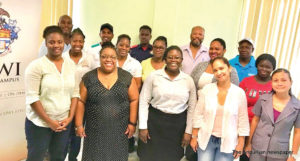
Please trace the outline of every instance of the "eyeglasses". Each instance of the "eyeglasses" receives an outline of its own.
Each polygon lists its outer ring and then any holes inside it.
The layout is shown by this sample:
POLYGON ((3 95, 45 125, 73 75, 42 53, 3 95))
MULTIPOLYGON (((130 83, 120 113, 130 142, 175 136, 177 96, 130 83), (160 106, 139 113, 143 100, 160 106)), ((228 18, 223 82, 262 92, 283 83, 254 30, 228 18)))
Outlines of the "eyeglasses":
POLYGON ((101 55, 100 58, 103 59, 107 60, 108 59, 116 60, 118 58, 115 56, 111 56, 105 55, 101 55))
POLYGON ((154 49, 163 50, 166 48, 162 46, 153 46, 154 49))
POLYGON ((173 60, 179 60, 183 58, 179 56, 175 56, 171 57, 173 56, 168 56, 167 59, 171 60, 175 59, 173 60))

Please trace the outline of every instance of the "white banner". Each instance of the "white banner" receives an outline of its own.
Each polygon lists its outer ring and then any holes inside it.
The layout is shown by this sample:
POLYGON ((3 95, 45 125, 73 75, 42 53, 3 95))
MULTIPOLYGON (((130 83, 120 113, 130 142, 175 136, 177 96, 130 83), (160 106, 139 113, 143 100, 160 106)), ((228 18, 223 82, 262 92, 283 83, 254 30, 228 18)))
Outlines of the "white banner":
POLYGON ((17 0, 0 0, 0 77, 0 144, 0 161, 17 161, 26 158, 27 151, 24 125, 25 123, 25 101, 24 78, 24 72, 26 67, 33 59, 37 58, 37 53, 39 46, 39 37, 40 21, 42 1, 38 0, 27 0, 23 1, 17 0))

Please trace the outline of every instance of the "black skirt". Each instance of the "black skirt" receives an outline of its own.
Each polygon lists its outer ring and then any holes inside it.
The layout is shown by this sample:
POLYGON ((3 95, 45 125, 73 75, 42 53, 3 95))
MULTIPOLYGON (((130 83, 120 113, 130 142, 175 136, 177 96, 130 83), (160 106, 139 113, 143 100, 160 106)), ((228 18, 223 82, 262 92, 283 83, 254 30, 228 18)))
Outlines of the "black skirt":
POLYGON ((187 112, 185 111, 179 114, 171 114, 165 113, 159 110, 154 108, 150 104, 149 110, 148 123, 148 129, 150 137, 146 144, 139 140, 138 143, 138 148, 137 152, 139 157, 140 157, 140 161, 180 161, 184 154, 184 150, 181 146, 181 142, 185 131, 186 126, 187 112))

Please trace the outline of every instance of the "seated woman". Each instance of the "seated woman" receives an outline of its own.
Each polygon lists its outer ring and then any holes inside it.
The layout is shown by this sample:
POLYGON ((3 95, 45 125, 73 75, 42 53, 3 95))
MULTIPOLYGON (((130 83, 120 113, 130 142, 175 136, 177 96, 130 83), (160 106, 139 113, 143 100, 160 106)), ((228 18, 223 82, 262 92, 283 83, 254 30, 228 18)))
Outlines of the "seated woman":
POLYGON ((289 71, 283 68, 279 68, 272 73, 272 92, 268 94, 262 95, 258 100, 253 109, 253 113, 256 115, 252 118, 250 136, 246 146, 245 151, 248 152, 248 157, 250 154, 250 161, 296 161, 297 152, 299 151, 300 139, 300 101, 292 95, 291 90, 292 80, 289 71), (289 144, 291 131, 294 126, 294 136, 292 146, 292 152, 289 151, 289 144))
POLYGON ((27 161, 43 161, 45 153, 48 151, 50 156, 50 161, 65 161, 65 150, 69 139, 70 129, 70 123, 73 119, 78 97, 79 97, 78 86, 75 77, 75 64, 69 59, 62 58, 62 53, 64 46, 64 40, 62 30, 57 26, 49 26, 45 28, 43 35, 44 36, 47 49, 47 54, 44 56, 31 62, 26 69, 25 74, 26 98, 26 113, 25 130, 28 152, 27 161))
POLYGON ((153 57, 147 59, 141 62, 142 68, 142 81, 144 82, 150 73, 156 70, 161 69, 164 67, 165 67, 165 61, 163 60, 163 56, 165 51, 167 47, 167 38, 163 36, 158 36, 153 42, 153 57))
POLYGON ((249 135, 249 126, 247 110, 247 103, 244 91, 240 88, 230 82, 230 75, 231 67, 227 59, 223 57, 214 58, 211 63, 213 70, 214 76, 218 82, 208 84, 201 89, 198 93, 198 100, 193 117, 193 126, 192 139, 190 143, 193 150, 198 153, 198 161, 233 161, 234 158, 238 158, 241 154, 244 146, 244 138, 249 135))
MULTIPOLYGON (((272 89, 271 82, 271 73, 276 67, 276 62, 275 57, 269 54, 261 54, 256 60, 257 75, 248 77, 245 78, 241 81, 239 86, 244 90, 247 98, 248 114, 249 119, 249 123, 251 123, 252 119, 254 116, 252 110, 256 102, 259 98, 261 95, 265 94, 270 93, 272 89)), ((240 157, 240 161, 247 161, 249 160, 246 154, 244 154, 240 157)), ((246 139, 246 143, 248 139, 248 137, 247 136, 246 139)))
POLYGON ((183 156, 184 151, 183 147, 188 145, 190 139, 192 114, 196 101, 196 90, 192 78, 180 70, 182 62, 182 50, 177 46, 172 46, 167 48, 164 54, 164 59, 166 62, 166 67, 155 71, 150 74, 144 82, 140 97, 139 116, 139 136, 140 138, 138 146, 138 154, 141 161, 179 161, 183 156))
MULTIPOLYGON (((202 89, 205 85, 209 83, 216 82, 216 78, 214 76, 213 72, 212 65, 209 60, 206 62, 202 62, 197 65, 193 70, 191 74, 191 76, 193 79, 196 86, 197 90, 202 89)), ((226 44, 224 40, 220 38, 215 38, 217 39, 212 40, 210 44, 209 51, 209 55, 211 60, 212 60, 217 57, 224 57, 224 55, 226 51, 226 44)), ((239 82, 237 73, 235 69, 233 67, 231 70, 230 76, 230 80, 233 84, 238 85, 239 85, 239 82)))
POLYGON ((80 99, 77 106, 75 120, 77 136, 86 137, 84 140, 83 148, 82 161, 128 161, 128 138, 131 138, 134 133, 137 120, 138 99, 139 95, 135 80, 130 73, 120 68, 117 68, 117 55, 115 47, 109 42, 103 43, 102 48, 100 51, 100 62, 101 66, 89 72, 84 75, 80 84, 80 99), (83 127, 83 116, 85 116, 85 130, 83 127))
POLYGON ((133 77, 134 78, 138 88, 139 89, 141 88, 142 72, 142 68, 140 62, 135 59, 131 57, 129 53, 130 49, 130 43, 131 39, 128 35, 124 34, 118 36, 116 47, 117 55, 117 66, 129 72, 133 77))

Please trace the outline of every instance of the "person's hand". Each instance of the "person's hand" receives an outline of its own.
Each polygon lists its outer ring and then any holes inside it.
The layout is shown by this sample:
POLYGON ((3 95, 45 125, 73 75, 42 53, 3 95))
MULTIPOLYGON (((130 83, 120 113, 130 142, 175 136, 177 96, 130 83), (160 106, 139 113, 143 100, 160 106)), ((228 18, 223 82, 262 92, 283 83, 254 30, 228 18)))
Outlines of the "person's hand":
POLYGON ((68 118, 65 119, 60 122, 62 127, 62 128, 66 128, 72 120, 72 119, 68 117, 68 118))
POLYGON ((150 135, 149 134, 148 129, 140 129, 139 132, 139 136, 140 140, 141 140, 145 143, 147 143, 147 140, 150 139, 150 135))
POLYGON ((185 133, 184 133, 181 144, 182 147, 186 147, 190 142, 191 138, 191 134, 185 133))
POLYGON ((244 149, 245 152, 248 158, 250 158, 251 151, 252 149, 251 144, 247 144, 244 149))
POLYGON ((242 155, 243 151, 244 144, 237 144, 237 145, 234 151, 233 152, 233 157, 236 159, 240 157, 242 155))
POLYGON ((76 136, 78 136, 82 138, 82 137, 86 137, 85 131, 83 127, 84 126, 80 126, 76 128, 76 136))
POLYGON ((197 138, 192 138, 190 142, 190 145, 194 152, 197 152, 198 145, 197 138))
POLYGON ((136 128, 134 125, 128 124, 128 126, 125 132, 125 135, 128 135, 128 138, 131 138, 135 132, 135 128, 136 128))
POLYGON ((56 120, 51 120, 48 124, 51 129, 56 132, 60 132, 67 129, 63 128, 62 127, 61 122, 56 120))

